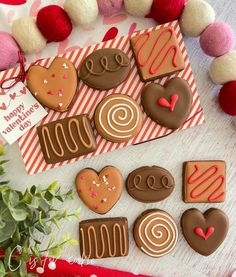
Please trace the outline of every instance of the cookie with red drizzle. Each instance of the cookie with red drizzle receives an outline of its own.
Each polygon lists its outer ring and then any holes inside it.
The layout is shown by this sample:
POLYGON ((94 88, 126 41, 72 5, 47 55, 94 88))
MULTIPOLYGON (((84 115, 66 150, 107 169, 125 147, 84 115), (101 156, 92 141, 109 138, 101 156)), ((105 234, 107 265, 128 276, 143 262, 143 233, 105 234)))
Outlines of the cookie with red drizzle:
POLYGON ((166 28, 161 28, 161 29, 139 35, 133 36, 131 39, 131 44, 136 61, 140 76, 143 82, 145 82, 166 76, 167 76, 184 69, 185 65, 184 59, 179 47, 179 43, 174 30, 171 26, 166 28))

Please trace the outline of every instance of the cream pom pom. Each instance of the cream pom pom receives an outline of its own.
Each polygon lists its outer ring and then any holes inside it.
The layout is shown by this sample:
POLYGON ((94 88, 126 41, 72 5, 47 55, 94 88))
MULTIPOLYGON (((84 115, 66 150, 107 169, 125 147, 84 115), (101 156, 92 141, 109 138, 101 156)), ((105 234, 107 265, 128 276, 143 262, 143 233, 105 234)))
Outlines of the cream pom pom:
POLYGON ((228 82, 236 80, 236 51, 232 51, 220 57, 214 59, 211 64, 209 73, 212 80, 215 84, 220 84, 218 85, 224 84, 228 82))
POLYGON ((124 0, 125 10, 130 14, 134 16, 138 16, 143 17, 149 14, 151 9, 153 0, 124 0))
POLYGON ((215 21, 215 12, 213 8, 206 2, 203 0, 189 0, 186 5, 181 16, 180 21, 180 26, 183 33, 191 37, 196 37, 200 35, 205 29, 207 26, 215 21))
POLYGON ((22 51, 28 53, 36 53, 40 51, 45 48, 46 44, 46 40, 40 32, 33 17, 23 17, 19 19, 14 21, 11 29, 12 33, 12 35, 15 39, 19 45, 22 51))
POLYGON ((99 11, 97 1, 95 0, 66 0, 64 3, 64 8, 67 13, 69 16, 75 23, 86 26, 92 23, 97 19, 99 11))

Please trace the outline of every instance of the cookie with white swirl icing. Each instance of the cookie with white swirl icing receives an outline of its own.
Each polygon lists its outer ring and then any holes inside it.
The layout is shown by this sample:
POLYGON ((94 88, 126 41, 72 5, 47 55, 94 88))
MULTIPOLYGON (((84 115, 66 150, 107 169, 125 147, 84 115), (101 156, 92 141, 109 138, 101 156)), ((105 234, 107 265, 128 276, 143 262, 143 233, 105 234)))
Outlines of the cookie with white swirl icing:
POLYGON ((128 141, 132 138, 138 134, 142 126, 143 119, 143 115, 140 107, 132 98, 127 95, 121 94, 113 94, 108 96, 101 101, 97 107, 95 111, 95 125, 97 130, 100 135, 109 141, 116 142, 124 142, 128 141))
POLYGON ((136 220, 133 231, 135 241, 138 248, 143 252, 148 255, 152 257, 157 258, 164 256, 168 254, 175 248, 178 238, 178 230, 176 224, 171 216, 167 212, 156 209, 148 210, 141 214, 136 220))

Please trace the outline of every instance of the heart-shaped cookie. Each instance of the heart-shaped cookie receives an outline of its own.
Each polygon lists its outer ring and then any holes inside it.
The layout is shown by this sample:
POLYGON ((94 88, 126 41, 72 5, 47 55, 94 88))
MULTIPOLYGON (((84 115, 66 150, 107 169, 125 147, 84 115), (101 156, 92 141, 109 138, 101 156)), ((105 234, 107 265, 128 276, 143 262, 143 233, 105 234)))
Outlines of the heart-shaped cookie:
POLYGON ((78 173, 75 181, 78 193, 83 202, 93 211, 100 214, 104 214, 108 212, 116 203, 119 199, 122 191, 123 181, 122 175, 118 169, 112 166, 108 166, 103 169, 99 174, 94 170, 89 168, 84 169, 78 173))
POLYGON ((225 238, 227 234, 228 230, 228 218, 226 214, 222 211, 218 209, 213 208, 208 210, 203 214, 199 210, 195 209, 190 209, 184 212, 181 219, 181 224, 183 233, 185 238, 190 246, 197 252, 202 255, 207 256, 212 254, 221 245, 225 238))
POLYGON ((41 104, 49 108, 59 112, 64 112, 68 109, 75 95, 77 89, 78 79, 76 70, 74 66, 68 59, 58 57, 54 59, 49 68, 47 68, 37 65, 31 66, 28 72, 27 77, 27 85, 30 91, 41 104))
POLYGON ((162 86, 154 83, 147 85, 144 89, 142 93, 141 100, 142 105, 146 114, 154 121, 161 125, 166 127, 170 129, 178 129, 184 122, 187 118, 191 110, 192 102, 192 92, 190 87, 188 83, 184 80, 180 78, 172 78, 162 86))

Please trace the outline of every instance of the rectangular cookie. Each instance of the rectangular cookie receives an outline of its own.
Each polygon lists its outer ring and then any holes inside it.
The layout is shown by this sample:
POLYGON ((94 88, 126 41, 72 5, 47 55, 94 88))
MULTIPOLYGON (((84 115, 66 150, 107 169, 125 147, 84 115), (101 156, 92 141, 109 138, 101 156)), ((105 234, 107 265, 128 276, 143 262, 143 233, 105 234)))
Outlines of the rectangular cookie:
POLYGON ((184 163, 183 170, 183 198, 184 202, 189 203, 217 203, 225 201, 226 189, 226 165, 224 161, 216 161, 189 161, 184 163))
POLYGON ((88 154, 96 150, 97 146, 94 134, 91 125, 90 121, 87 115, 78 115, 49 123, 38 127, 37 131, 41 147, 45 161, 49 164, 53 164, 64 161, 72 159, 83 155, 88 154))
POLYGON ((144 82, 150 81, 159 78, 170 75, 174 73, 182 70, 185 68, 185 64, 183 56, 179 46, 178 40, 175 33, 174 29, 171 27, 166 27, 150 32, 139 35, 133 36, 130 41, 131 41, 131 45, 135 58, 141 80, 144 82))
POLYGON ((111 257, 128 256, 129 245, 128 224, 127 218, 121 217, 111 218, 94 219, 81 221, 79 227, 80 247, 80 251, 82 259, 97 259, 111 257))

